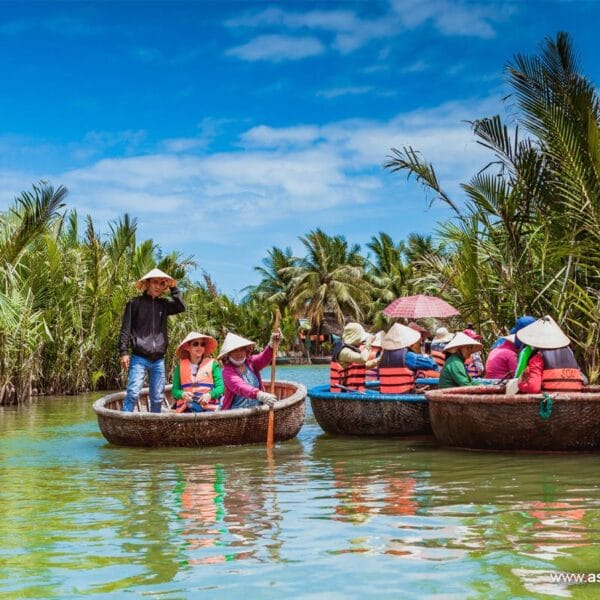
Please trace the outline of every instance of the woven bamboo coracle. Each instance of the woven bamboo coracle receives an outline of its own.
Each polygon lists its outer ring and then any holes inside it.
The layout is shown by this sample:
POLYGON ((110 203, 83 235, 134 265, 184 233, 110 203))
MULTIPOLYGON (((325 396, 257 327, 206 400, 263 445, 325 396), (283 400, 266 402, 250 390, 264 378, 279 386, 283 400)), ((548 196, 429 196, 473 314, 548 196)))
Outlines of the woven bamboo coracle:
MULTIPOLYGON (((123 446, 160 447, 171 446, 196 447, 224 445, 237 445, 253 443, 265 443, 267 434, 268 406, 214 412, 192 413, 181 413, 165 412, 170 403, 170 386, 167 386, 165 404, 161 413, 151 413, 147 387, 142 392, 136 410, 132 413, 121 412, 125 392, 114 393, 101 398, 93 404, 102 434, 112 444, 123 446)), ((275 393, 279 399, 274 408, 275 418, 274 441, 286 441, 296 436, 303 424, 306 406, 306 387, 298 383, 286 381, 275 381, 275 393)), ((264 384, 269 390, 270 381, 264 384)))
POLYGON ((560 451, 594 451, 600 449, 600 386, 585 386, 581 392, 571 393, 551 394, 552 402, 549 416, 543 418, 543 404, 546 400, 542 394, 504 396, 505 386, 477 386, 427 391, 426 396, 429 401, 430 418, 434 436, 441 445, 461 448, 500 451, 535 451, 539 452, 560 451))
POLYGON ((308 393, 314 415, 323 430, 330 433, 364 436, 386 436, 431 435, 427 402, 423 394, 390 394, 384 395, 369 391, 365 394, 349 392, 341 393, 330 393, 328 385, 321 385, 310 389, 308 393))

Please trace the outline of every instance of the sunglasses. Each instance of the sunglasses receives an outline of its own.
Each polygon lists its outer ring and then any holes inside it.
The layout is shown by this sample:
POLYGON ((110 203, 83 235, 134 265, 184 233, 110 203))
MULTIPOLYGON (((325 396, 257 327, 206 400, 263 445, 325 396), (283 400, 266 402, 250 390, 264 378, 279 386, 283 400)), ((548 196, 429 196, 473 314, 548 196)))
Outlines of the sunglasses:
POLYGON ((206 343, 203 341, 196 341, 198 340, 190 342, 190 346, 195 347, 199 347, 197 346, 204 347, 206 346, 206 343))

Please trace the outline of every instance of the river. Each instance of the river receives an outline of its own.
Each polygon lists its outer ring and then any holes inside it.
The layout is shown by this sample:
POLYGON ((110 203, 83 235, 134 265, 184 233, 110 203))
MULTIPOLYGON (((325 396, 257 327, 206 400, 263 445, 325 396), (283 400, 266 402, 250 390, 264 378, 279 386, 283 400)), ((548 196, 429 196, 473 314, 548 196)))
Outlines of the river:
MULTIPOLYGON (((206 449, 131 449, 109 446, 101 435, 91 405, 100 393, 71 397, 38 398, 21 408, 0 407, 0 597, 5 598, 253 598, 345 599, 350 598, 600 598, 600 489, 600 462, 597 455, 516 455, 444 450, 432 442, 336 437, 324 434, 309 411, 297 439, 276 445, 274 464, 269 464, 263 445, 206 449), (588 583, 572 585, 554 579, 583 573, 588 583)), ((278 367, 278 378, 299 381, 310 387, 326 380, 327 367, 278 367)))

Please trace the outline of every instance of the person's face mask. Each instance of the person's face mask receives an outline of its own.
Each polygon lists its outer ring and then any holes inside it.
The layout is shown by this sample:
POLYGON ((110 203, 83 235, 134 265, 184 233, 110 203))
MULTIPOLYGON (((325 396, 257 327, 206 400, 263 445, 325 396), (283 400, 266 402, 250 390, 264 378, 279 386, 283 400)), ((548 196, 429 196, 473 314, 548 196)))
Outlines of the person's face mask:
POLYGON ((233 365, 237 366, 241 366, 245 361, 245 357, 243 357, 240 359, 234 359, 230 354, 229 359, 229 360, 233 365))

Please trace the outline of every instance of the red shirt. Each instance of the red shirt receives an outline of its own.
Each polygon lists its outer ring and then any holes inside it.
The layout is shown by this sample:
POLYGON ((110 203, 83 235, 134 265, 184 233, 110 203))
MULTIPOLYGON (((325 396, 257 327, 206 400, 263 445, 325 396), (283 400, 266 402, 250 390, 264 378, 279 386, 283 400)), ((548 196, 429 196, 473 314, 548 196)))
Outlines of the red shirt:
POLYGON ((518 388, 521 393, 532 394, 536 394, 541 392, 542 384, 542 376, 544 369, 544 362, 541 353, 535 353, 530 359, 527 367, 523 373, 518 384, 518 388))

